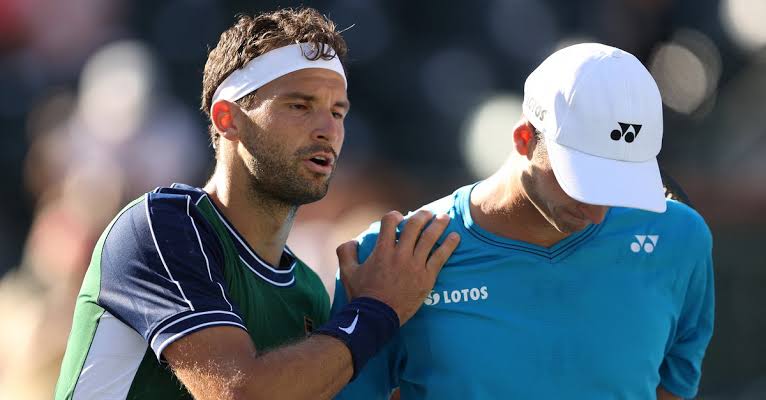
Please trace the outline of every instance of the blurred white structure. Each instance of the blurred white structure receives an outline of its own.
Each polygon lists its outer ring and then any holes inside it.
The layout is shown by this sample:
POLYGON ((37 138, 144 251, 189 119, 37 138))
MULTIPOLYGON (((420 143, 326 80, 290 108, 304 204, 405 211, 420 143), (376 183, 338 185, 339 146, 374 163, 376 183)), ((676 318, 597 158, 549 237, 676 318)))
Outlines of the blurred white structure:
POLYGON ((502 165, 509 155, 513 147, 513 128, 520 118, 522 111, 522 97, 512 94, 499 94, 485 100, 469 117, 463 128, 463 155, 470 170, 475 177, 484 178, 490 175, 502 165))
POLYGON ((747 51, 756 51, 766 46, 766 15, 766 1, 760 0, 721 0, 720 5, 720 14, 722 25, 734 42, 747 51))
MULTIPOLYGON (((715 44, 706 36, 699 32, 691 30, 681 30, 674 35, 670 42, 661 44, 654 52, 649 61, 649 68, 659 87, 664 104, 676 112, 687 114, 695 113, 706 101, 716 94, 718 83, 721 73, 721 56, 715 44)), ((709 107, 703 111, 711 111, 709 107)))

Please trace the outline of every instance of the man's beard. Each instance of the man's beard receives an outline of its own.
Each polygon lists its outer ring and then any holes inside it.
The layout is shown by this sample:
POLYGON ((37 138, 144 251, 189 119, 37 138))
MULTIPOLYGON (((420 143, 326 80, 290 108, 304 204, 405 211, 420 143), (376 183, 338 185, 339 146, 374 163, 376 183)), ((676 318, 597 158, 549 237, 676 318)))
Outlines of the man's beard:
MULTIPOLYGON (((287 205, 295 207, 317 201, 323 198, 327 193, 330 181, 335 171, 335 163, 330 177, 312 177, 312 172, 301 173, 302 164, 308 155, 320 151, 335 153, 329 145, 316 144, 302 148, 292 154, 288 154, 278 142, 265 140, 261 137, 251 137, 241 142, 252 156, 246 163, 250 174, 250 189, 255 197, 266 197, 287 205)), ((259 132, 256 136, 268 134, 259 132)))

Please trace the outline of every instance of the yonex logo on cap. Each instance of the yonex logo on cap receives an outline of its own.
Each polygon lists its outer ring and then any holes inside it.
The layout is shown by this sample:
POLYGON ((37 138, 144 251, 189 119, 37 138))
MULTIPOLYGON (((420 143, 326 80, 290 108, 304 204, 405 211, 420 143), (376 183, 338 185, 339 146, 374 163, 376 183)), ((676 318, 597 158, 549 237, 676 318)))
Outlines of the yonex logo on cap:
POLYGON ((633 142, 638 135, 642 127, 642 124, 633 124, 618 122, 620 126, 620 130, 616 129, 612 131, 610 136, 613 141, 618 141, 624 137, 625 142, 629 143, 633 142))

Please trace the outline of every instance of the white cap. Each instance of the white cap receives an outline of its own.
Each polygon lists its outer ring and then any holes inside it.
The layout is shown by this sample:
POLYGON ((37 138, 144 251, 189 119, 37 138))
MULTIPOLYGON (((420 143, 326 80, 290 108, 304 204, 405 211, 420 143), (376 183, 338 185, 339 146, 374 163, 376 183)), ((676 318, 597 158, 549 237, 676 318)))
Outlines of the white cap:
POLYGON ((572 198, 588 204, 637 208, 657 212, 664 212, 666 208, 664 192, 656 157, 661 148, 663 128, 662 102, 656 82, 637 58, 623 50, 596 43, 586 43, 571 46, 555 52, 530 74, 525 84, 523 111, 530 123, 543 133, 553 171, 562 189, 572 198))

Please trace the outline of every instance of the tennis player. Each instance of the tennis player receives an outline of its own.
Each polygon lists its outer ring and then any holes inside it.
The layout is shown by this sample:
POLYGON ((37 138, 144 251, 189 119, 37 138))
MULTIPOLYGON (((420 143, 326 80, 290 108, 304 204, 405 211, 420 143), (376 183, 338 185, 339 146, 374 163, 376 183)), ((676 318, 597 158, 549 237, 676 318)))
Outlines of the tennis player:
POLYGON ((213 176, 203 188, 177 184, 147 193, 126 206, 106 229, 95 248, 77 303, 71 332, 55 394, 55 399, 326 399, 338 392, 414 313, 432 287, 437 273, 457 244, 456 233, 431 253, 432 248, 450 219, 424 211, 411 218, 398 242, 393 234, 403 215, 393 212, 383 218, 379 243, 363 268, 357 270, 355 241, 338 248, 345 284, 356 297, 329 320, 330 300, 319 278, 285 246, 298 206, 321 199, 328 189, 344 139, 344 119, 349 110, 343 64, 346 45, 333 23, 312 9, 286 9, 241 19, 221 35, 218 45, 210 53, 204 70, 202 109, 209 114, 217 162, 213 176))
MULTIPOLYGON (((458 232, 463 239, 439 275, 435 287, 415 316, 340 395, 339 399, 386 399, 394 388, 400 387, 402 399, 676 399, 696 396, 704 353, 712 334, 714 298, 710 231, 701 217, 688 206, 665 197, 656 157, 660 151, 663 131, 662 104, 655 80, 633 55, 615 48, 592 43, 570 46, 551 55, 526 79, 522 119, 507 131, 515 140, 506 163, 493 175, 422 208, 437 213, 447 213, 451 219, 447 232, 458 232)), ((374 225, 360 237, 359 260, 365 260, 381 237, 381 225, 374 225)), ((346 302, 344 289, 337 289, 334 307, 342 310, 346 302)))

